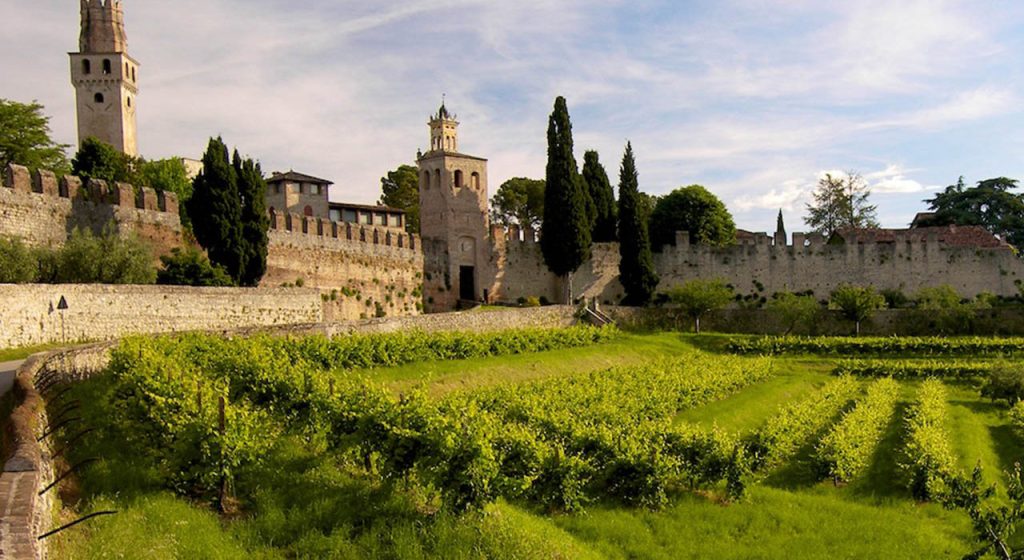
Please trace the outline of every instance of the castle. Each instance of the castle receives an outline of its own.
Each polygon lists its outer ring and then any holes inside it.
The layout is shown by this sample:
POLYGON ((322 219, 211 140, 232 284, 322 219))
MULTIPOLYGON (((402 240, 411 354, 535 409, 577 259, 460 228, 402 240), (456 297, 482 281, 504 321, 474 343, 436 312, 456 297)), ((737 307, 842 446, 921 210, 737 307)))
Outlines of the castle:
MULTIPOLYGON (((443 104, 429 119, 429 149, 417 155, 421 235, 406 234, 401 210, 386 207, 332 203, 326 197, 330 181, 293 172, 273 175, 267 183, 270 218, 268 269, 261 286, 303 285, 320 289, 331 319, 350 319, 454 310, 465 302, 514 302, 523 298, 542 298, 556 303, 564 292, 559 280, 544 265, 536 231, 489 223, 487 159, 460 152, 457 117, 443 104)), ((653 256, 662 291, 692 279, 723 279, 740 295, 762 297, 781 291, 812 292, 821 300, 843 282, 911 293, 923 287, 949 284, 967 298, 985 292, 1006 296, 1018 295, 1024 268, 1014 249, 980 228, 948 226, 944 228, 845 231, 826 241, 821 235, 794 233, 790 244, 784 235, 750 234, 734 247, 713 247, 691 244, 685 232, 653 256)), ((120 232, 133 232, 153 245, 155 254, 164 254, 183 243, 176 197, 144 188, 64 177, 11 165, 4 171, 0 197, 0 235, 15 235, 34 245, 54 246, 63 243, 74 228, 100 229, 112 221, 120 232)), ((127 153, 136 153, 135 98, 138 91, 138 63, 128 55, 120 0, 82 0, 81 52, 71 54, 71 77, 76 90, 80 139, 93 135, 127 153)), ((594 245, 591 258, 573 276, 574 294, 616 304, 624 294, 618 279, 619 249, 615 242, 594 245)))

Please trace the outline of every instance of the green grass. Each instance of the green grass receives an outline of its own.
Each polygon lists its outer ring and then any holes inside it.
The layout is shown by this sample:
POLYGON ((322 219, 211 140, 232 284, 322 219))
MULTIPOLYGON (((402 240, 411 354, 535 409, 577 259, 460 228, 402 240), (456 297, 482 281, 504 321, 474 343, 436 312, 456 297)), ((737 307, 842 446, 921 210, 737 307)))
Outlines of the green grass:
POLYGON ((35 353, 59 348, 65 346, 64 344, 56 343, 20 347, 12 348, 0 349, 0 362, 14 361, 24 359, 35 353))
MULTIPOLYGON (((816 438, 806 442, 797 457, 751 488, 745 500, 727 505, 703 494, 676 492, 668 508, 656 511, 592 504, 584 514, 552 514, 500 501, 479 512, 459 515, 436 511, 437 496, 395 480, 388 484, 364 473, 355 457, 330 455, 316 439, 284 438, 273 449, 265 466, 241 476, 237 493, 243 497, 241 516, 219 520, 207 504, 191 503, 163 489, 148 458, 133 456, 114 435, 99 431, 74 446, 71 461, 100 456, 62 495, 71 507, 64 514, 64 522, 98 509, 118 509, 119 515, 93 520, 55 537, 52 557, 65 558, 236 558, 503 559, 598 559, 755 558, 792 560, 826 558, 957 558, 974 548, 968 516, 930 504, 916 504, 903 484, 897 464, 904 437, 902 416, 917 387, 917 381, 904 381, 900 404, 862 478, 842 487, 820 479, 809 464, 816 438)), ((712 351, 721 349, 728 337, 654 333, 625 335, 611 342, 578 349, 448 362, 428 362, 359 371, 399 391, 421 384, 433 395, 503 383, 516 383, 691 353, 695 346, 712 351)), ((826 382, 835 360, 790 356, 776 358, 777 376, 723 400, 680 413, 677 420, 742 432, 756 429, 784 405, 826 382)), ((1008 426, 1003 407, 980 398, 975 388, 950 383, 950 419, 954 448, 964 469, 981 460, 988 480, 1004 485, 1001 473, 1024 454, 1024 447, 1008 426)), ((108 382, 100 377, 80 384, 62 400, 81 399, 86 426, 98 423, 114 399, 108 382)))

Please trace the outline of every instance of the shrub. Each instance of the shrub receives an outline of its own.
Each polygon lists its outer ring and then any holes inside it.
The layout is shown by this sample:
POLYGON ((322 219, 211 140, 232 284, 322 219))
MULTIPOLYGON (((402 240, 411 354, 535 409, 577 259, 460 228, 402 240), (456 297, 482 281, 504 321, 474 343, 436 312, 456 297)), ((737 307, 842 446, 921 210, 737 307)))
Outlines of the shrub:
POLYGON ((39 271, 39 262, 36 253, 26 246, 18 237, 0 237, 0 283, 28 283, 36 281, 39 271))
POLYGON ((232 286, 234 283, 224 268, 218 265, 213 265, 205 254, 194 247, 190 246, 183 248, 174 248, 171 254, 160 257, 164 267, 157 273, 157 283, 167 285, 200 286, 232 286))
POLYGON ((875 292, 873 287, 861 287, 849 285, 842 285, 833 292, 830 298, 830 308, 840 311, 845 318, 855 323, 855 334, 859 336, 861 323, 869 318, 874 311, 881 308, 885 303, 884 298, 875 292))
POLYGON ((1004 365, 993 369, 981 391, 982 396, 987 397, 994 401, 1001 400, 1006 401, 1009 406, 1014 406, 1024 398, 1024 370, 1019 369, 1019 366, 1004 365))
POLYGON ((156 270, 153 264, 153 258, 148 245, 133 235, 123 237, 109 224, 99 237, 88 230, 75 229, 63 247, 54 252, 40 252, 40 281, 50 283, 153 284, 156 279, 156 270))
POLYGON ((667 291, 668 299, 678 307, 679 311, 694 320, 694 331, 700 334, 700 318, 709 311, 723 307, 728 304, 732 297, 732 289, 720 280, 692 280, 680 286, 675 287, 667 291))
POLYGON ((789 334, 798 326, 803 326, 806 330, 810 330, 813 320, 820 310, 820 306, 812 295, 798 295, 788 292, 783 292, 774 295, 771 301, 767 302, 767 309, 778 316, 786 329, 784 334, 789 334))

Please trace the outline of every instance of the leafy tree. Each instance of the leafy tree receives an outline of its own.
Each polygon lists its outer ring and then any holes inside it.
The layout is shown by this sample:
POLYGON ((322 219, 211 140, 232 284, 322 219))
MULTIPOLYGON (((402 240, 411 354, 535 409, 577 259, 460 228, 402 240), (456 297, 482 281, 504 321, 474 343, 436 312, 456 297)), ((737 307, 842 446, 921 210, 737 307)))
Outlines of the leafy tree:
POLYGON ((1001 177, 980 181, 974 188, 967 188, 961 176, 957 184, 949 186, 930 200, 926 201, 935 215, 926 225, 979 225, 1000 236, 1008 242, 1016 246, 1024 246, 1024 194, 1009 192, 1018 185, 1018 180, 1001 177))
POLYGON ((50 136, 49 117, 43 115, 43 106, 34 101, 27 104, 0 98, 0 169, 5 169, 7 165, 13 163, 26 166, 31 169, 49 169, 60 175, 67 174, 69 167, 65 150, 71 146, 54 142, 50 136))
POLYGON ((20 238, 0 236, 0 283, 28 283, 36 281, 39 270, 39 264, 35 252, 24 244, 20 238))
POLYGON ((814 202, 806 205, 808 213, 804 222, 816 231, 828 236, 841 228, 878 228, 876 216, 877 207, 868 203, 870 192, 869 187, 861 176, 853 171, 841 176, 835 176, 828 174, 821 178, 813 194, 814 202))
POLYGON ((885 307, 885 299, 871 287, 861 287, 849 285, 841 285, 831 294, 830 303, 830 308, 839 310, 846 319, 855 322, 856 329, 855 333, 859 336, 861 323, 870 317, 874 311, 885 307))
POLYGON ((197 241, 207 250, 211 262, 224 267, 236 283, 242 276, 245 254, 242 233, 242 207, 236 172, 229 159, 228 150, 222 138, 210 138, 208 147, 203 157, 203 169, 193 182, 193 197, 188 201, 187 208, 197 241))
POLYGON ((590 150, 585 153, 582 175, 587 187, 595 213, 592 231, 592 238, 594 242, 611 242, 616 241, 617 207, 614 193, 605 169, 599 160, 599 155, 596 151, 590 150))
POLYGON ((627 143, 620 170, 618 211, 619 225, 618 230, 620 242, 620 280, 625 290, 624 305, 644 305, 649 302, 659 282, 654 267, 647 224, 648 217, 638 185, 638 176, 631 144, 627 143))
POLYGON ((676 231, 689 231, 690 243, 698 243, 715 246, 727 246, 735 243, 736 231, 733 219, 723 203, 714 195, 698 184, 678 189, 658 199, 650 220, 650 232, 652 244, 657 251, 664 245, 674 245, 676 231))
POLYGON ((132 182, 134 175, 133 169, 134 163, 133 158, 119 151, 112 146, 92 137, 88 137, 82 143, 80 148, 72 160, 72 174, 85 179, 91 178, 111 182, 132 182))
POLYGON ((964 510, 970 517, 976 538, 983 545, 979 549, 965 556, 964 559, 980 559, 991 553, 1001 560, 1010 560, 1021 557, 1020 551, 1014 552, 1011 543, 1019 541, 1013 538, 1019 530, 1024 519, 1024 484, 1021 477, 1021 466, 1016 462, 1012 473, 1007 473, 1007 490, 1008 500, 1001 504, 985 503, 996 495, 995 486, 983 487, 983 479, 982 468, 980 464, 972 471, 970 478, 960 475, 947 477, 946 483, 948 490, 939 498, 945 508, 964 510))
POLYGON ((678 306, 681 312, 694 320, 694 333, 700 334, 700 318, 708 312, 725 306, 732 300, 733 293, 731 288, 719 280, 693 280, 684 284, 674 287, 667 292, 667 296, 672 303, 678 306))
POLYGON ((396 169, 388 172, 386 176, 381 178, 382 195, 380 199, 380 204, 404 210, 406 215, 406 230, 410 233, 418 234, 420 230, 420 207, 418 173, 416 166, 402 164, 396 169))
POLYGON ((548 159, 546 169, 546 183, 544 207, 540 245, 546 265, 554 274, 563 278, 566 290, 566 302, 572 302, 572 275, 590 255, 591 243, 590 224, 588 220, 586 187, 579 173, 573 153, 573 142, 570 118, 565 99, 560 96, 556 98, 547 133, 548 145, 548 159))
POLYGON ((507 180, 500 186, 491 201, 493 220, 506 226, 515 224, 536 229, 540 227, 544 214, 545 188, 545 181, 520 177, 507 180))
POLYGON ((777 315, 786 328, 784 335, 788 335, 799 325, 810 325, 821 308, 819 304, 812 295, 799 295, 789 292, 783 292, 774 295, 766 306, 768 310, 777 315))
POLYGON ((243 246, 242 268, 237 279, 241 286, 257 286, 266 272, 267 267, 269 218, 265 200, 267 187, 259 164, 250 158, 242 159, 236 149, 233 156, 232 166, 237 179, 239 195, 241 199, 241 234, 243 246))
POLYGON ((205 255, 193 246, 188 246, 183 248, 174 248, 170 255, 161 256, 162 268, 157 274, 157 283, 165 285, 204 286, 210 287, 217 286, 232 286, 234 283, 223 267, 213 265, 205 255))
POLYGON ((1006 364, 994 368, 987 378, 981 390, 981 395, 994 401, 1003 400, 1011 407, 1024 400, 1024 371, 1019 366, 1006 364))
POLYGON ((171 192, 177 195, 180 204, 184 204, 192 195, 192 182, 188 176, 188 172, 182 159, 178 157, 173 157, 159 160, 149 160, 139 159, 136 163, 136 168, 132 182, 138 186, 150 187, 157 191, 171 192))
POLYGON ((75 229, 61 248, 54 251, 41 250, 37 253, 40 263, 40 281, 44 283, 154 284, 156 275, 151 249, 147 244, 133 235, 121 236, 112 222, 98 236, 89 230, 75 229))

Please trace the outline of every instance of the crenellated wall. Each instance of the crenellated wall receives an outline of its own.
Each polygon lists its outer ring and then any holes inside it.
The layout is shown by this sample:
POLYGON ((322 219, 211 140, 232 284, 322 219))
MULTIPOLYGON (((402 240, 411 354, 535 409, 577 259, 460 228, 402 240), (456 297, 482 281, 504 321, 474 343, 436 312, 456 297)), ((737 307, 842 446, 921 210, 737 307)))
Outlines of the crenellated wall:
POLYGON ((133 232, 153 246, 155 255, 165 254, 182 243, 182 228, 178 212, 178 201, 174 193, 158 193, 148 188, 135 189, 132 185, 121 183, 110 185, 103 181, 91 179, 83 182, 80 178, 72 176, 58 177, 46 170, 30 173, 27 168, 10 164, 3 172, 3 184, 0 188, 0 236, 17 236, 29 244, 39 246, 58 246, 63 244, 74 229, 86 229, 98 233, 111 222, 122 233, 133 232))
POLYGON ((422 311, 421 291, 424 262, 420 238, 390 228, 343 223, 292 214, 271 213, 267 272, 260 284, 268 287, 297 283, 300 278, 303 285, 319 288, 325 298, 325 314, 331 320, 351 320, 381 316, 416 315, 422 311))

